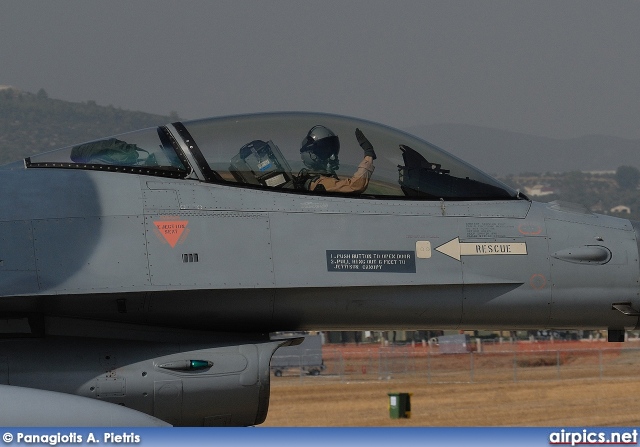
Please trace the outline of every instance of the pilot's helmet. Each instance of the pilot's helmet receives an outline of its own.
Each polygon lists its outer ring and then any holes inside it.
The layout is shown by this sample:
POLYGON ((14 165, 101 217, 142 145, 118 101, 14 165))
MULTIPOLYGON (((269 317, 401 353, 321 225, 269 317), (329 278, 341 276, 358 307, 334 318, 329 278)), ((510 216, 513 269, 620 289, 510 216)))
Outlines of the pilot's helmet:
POLYGON ((340 147, 339 138, 329 129, 321 125, 316 125, 310 129, 306 136, 302 141, 300 151, 303 162, 310 169, 317 172, 333 172, 339 168, 339 162, 338 155, 340 147))

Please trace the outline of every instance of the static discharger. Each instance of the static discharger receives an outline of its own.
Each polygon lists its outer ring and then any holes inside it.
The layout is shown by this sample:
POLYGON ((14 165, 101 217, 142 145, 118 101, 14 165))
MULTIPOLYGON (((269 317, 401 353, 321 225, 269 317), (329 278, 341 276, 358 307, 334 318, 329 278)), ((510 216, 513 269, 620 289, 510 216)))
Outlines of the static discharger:
POLYGON ((201 370, 209 368, 213 366, 213 362, 209 361, 201 360, 180 360, 178 361, 169 362, 158 365, 160 368, 172 370, 183 371, 190 371, 201 370))

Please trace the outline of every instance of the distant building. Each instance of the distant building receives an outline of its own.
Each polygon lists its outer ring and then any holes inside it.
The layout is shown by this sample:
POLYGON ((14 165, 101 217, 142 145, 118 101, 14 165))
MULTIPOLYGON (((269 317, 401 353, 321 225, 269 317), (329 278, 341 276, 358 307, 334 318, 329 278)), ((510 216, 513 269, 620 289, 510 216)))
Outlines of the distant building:
POLYGON ((603 213, 605 212, 605 208, 603 203, 601 202, 603 201, 598 201, 598 202, 590 207, 590 209, 592 212, 599 213, 603 213))
POLYGON ((595 170, 591 171, 581 171, 586 174, 597 175, 614 175, 616 174, 616 170, 595 170))
POLYGON ((529 196, 533 196, 538 197, 550 195, 554 194, 554 190, 551 188, 547 186, 540 185, 536 185, 532 187, 525 187, 525 193, 529 196))
POLYGON ((618 205, 618 206, 611 208, 610 212, 615 213, 622 213, 631 214, 631 210, 630 207, 623 205, 618 205))

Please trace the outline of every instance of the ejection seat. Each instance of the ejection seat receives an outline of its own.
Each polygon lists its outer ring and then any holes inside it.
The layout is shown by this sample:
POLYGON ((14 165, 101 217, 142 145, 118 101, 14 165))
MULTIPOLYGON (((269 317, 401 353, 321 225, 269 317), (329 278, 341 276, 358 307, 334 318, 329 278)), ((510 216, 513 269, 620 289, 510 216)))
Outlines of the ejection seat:
POLYGON ((254 140, 242 147, 237 154, 231 160, 231 164, 229 170, 237 182, 247 184, 278 188, 288 187, 292 183, 293 177, 290 166, 282 155, 278 147, 271 141, 267 142, 260 140, 254 140))

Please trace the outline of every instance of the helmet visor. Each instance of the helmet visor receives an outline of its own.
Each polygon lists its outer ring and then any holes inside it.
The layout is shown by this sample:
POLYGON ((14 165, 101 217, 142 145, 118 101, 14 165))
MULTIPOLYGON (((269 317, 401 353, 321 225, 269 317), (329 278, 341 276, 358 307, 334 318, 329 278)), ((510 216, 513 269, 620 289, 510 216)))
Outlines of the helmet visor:
POLYGON ((301 148, 301 152, 308 151, 312 152, 317 158, 322 160, 326 160, 333 156, 337 158, 339 151, 340 144, 338 136, 333 135, 333 136, 326 137, 316 141, 314 141, 309 137, 309 143, 305 145, 301 148))

